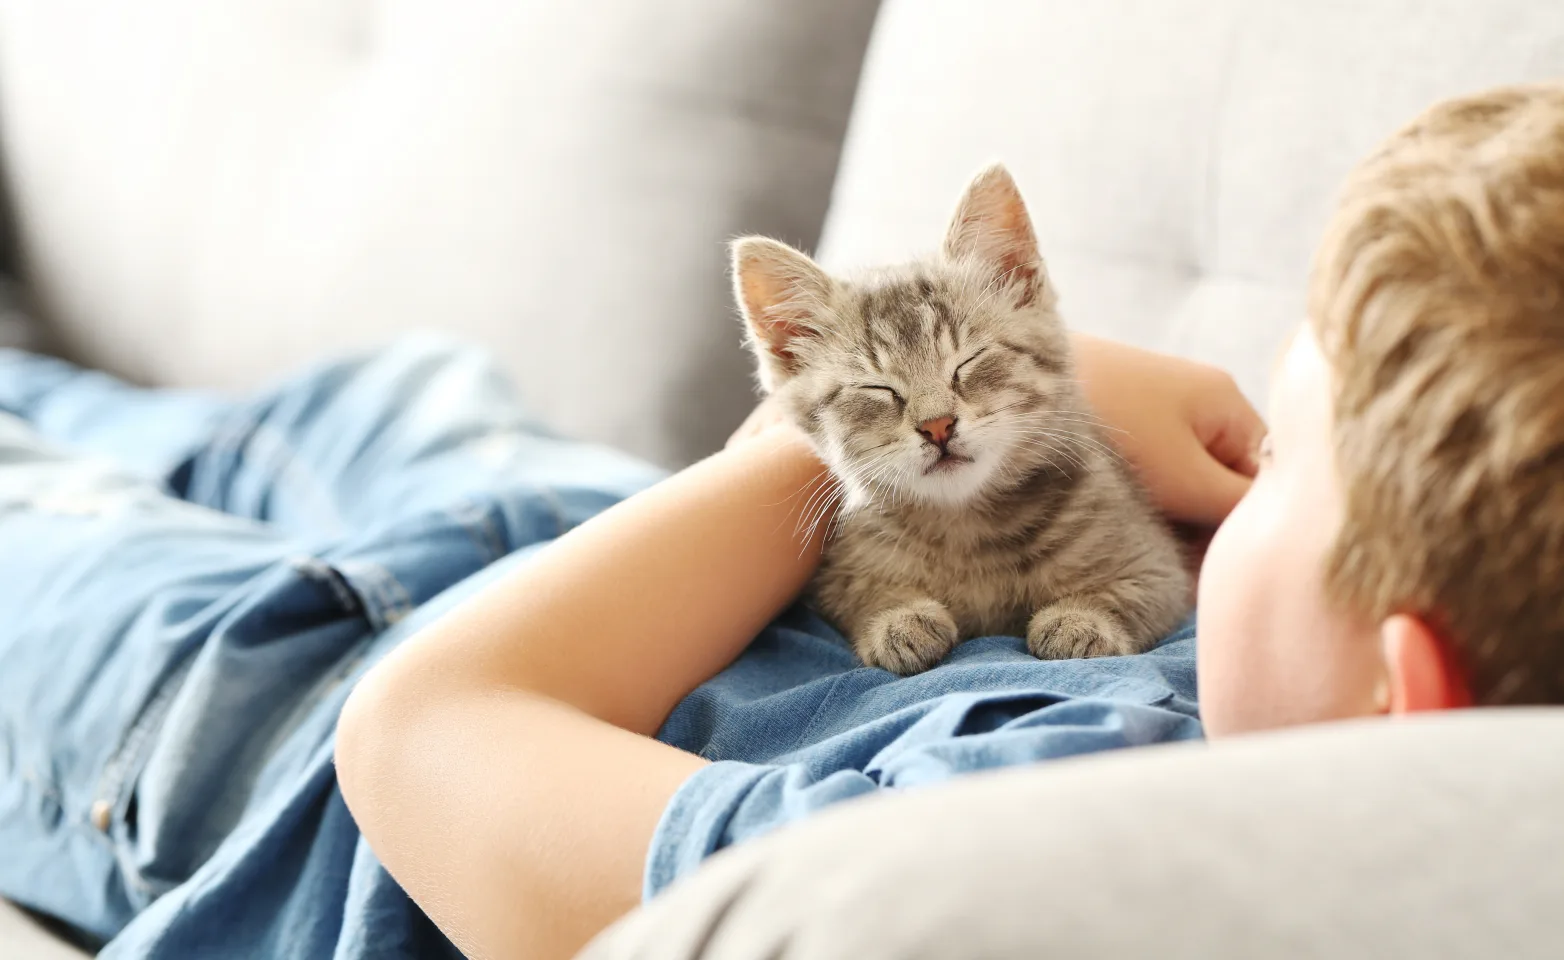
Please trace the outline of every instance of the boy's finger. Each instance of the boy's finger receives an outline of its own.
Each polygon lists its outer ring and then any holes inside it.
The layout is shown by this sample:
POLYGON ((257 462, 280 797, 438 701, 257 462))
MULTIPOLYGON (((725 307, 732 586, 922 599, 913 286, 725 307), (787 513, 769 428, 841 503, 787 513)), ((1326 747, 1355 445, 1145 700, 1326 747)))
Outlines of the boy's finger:
POLYGON ((1258 470, 1257 451, 1267 432, 1266 424, 1248 403, 1240 398, 1210 433, 1201 439, 1210 455, 1219 464, 1246 477, 1253 477, 1258 470))
POLYGON ((1214 528, 1222 522, 1247 491, 1252 481, 1250 477, 1228 467, 1203 448, 1193 455, 1198 466, 1181 486, 1181 497, 1166 506, 1173 519, 1179 522, 1214 528))

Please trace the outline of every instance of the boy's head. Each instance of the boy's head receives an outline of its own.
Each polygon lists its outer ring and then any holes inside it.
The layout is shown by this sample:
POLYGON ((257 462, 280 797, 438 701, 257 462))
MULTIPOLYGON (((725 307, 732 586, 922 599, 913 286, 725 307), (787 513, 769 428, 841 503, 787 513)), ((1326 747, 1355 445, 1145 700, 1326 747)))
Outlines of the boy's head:
POLYGON ((1297 334, 1276 372, 1270 438, 1255 485, 1214 539, 1202 575, 1199 633, 1203 715, 1212 734, 1377 713, 1480 704, 1564 702, 1564 382, 1564 86, 1509 88, 1438 105, 1394 136, 1352 174, 1315 260, 1307 323, 1297 334))

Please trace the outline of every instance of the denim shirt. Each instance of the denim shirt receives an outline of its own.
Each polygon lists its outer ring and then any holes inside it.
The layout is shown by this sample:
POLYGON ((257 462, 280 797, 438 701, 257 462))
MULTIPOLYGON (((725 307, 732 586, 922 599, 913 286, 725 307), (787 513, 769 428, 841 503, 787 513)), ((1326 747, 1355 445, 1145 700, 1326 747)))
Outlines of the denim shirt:
POLYGON ((647 861, 644 893, 650 898, 714 852, 809 815, 827 805, 882 790, 914 789, 972 772, 1130 746, 1198 737, 1192 625, 1184 627, 1146 654, 1088 660, 1040 661, 1028 654, 1020 637, 988 637, 966 641, 932 671, 905 678, 859 664, 846 641, 826 621, 798 608, 767 628, 735 663, 677 706, 658 738, 717 762, 698 771, 677 791, 660 820, 647 861))

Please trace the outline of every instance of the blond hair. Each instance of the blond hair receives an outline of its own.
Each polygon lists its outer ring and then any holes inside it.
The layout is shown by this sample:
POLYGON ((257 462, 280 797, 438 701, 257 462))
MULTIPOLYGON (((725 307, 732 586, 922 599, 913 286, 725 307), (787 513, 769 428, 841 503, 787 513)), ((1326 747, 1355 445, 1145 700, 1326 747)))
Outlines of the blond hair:
POLYGON ((1334 372, 1334 448, 1345 499, 1345 519, 1327 560, 1326 589, 1334 600, 1376 621, 1396 612, 1417 613, 1448 639, 1478 703, 1564 703, 1564 353, 1564 86, 1508 87, 1439 104, 1401 130, 1352 173, 1316 259, 1309 296, 1309 315, 1334 372))

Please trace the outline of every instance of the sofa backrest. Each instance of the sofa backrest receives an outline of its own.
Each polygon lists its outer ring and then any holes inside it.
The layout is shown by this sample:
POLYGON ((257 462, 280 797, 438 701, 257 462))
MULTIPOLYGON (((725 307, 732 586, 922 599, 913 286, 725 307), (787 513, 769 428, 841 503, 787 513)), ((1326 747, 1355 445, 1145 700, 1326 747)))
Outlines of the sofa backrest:
POLYGON ((675 463, 713 449, 754 401, 725 278, 725 239, 757 231, 812 245, 822 223, 860 63, 878 0, 469 0, 248 0, 234 4, 192 0, 0 0, 0 139, 26 274, 66 352, 140 380, 183 385, 246 386, 308 358, 386 339, 400 330, 429 326, 478 338, 499 350, 542 415, 557 426, 675 463))
POLYGON ((996 158, 1009 163, 1032 207, 1067 323, 1213 361, 1232 369, 1251 396, 1262 397, 1269 364, 1287 331, 1303 317, 1302 292, 1312 250, 1345 172, 1378 141, 1436 99, 1507 82, 1564 77, 1564 17, 1556 0, 1378 0, 1356 3, 1285 0, 1167 3, 1160 0, 886 0, 872 41, 824 243, 826 261, 838 266, 876 262, 935 248, 962 185, 980 166, 996 158))

